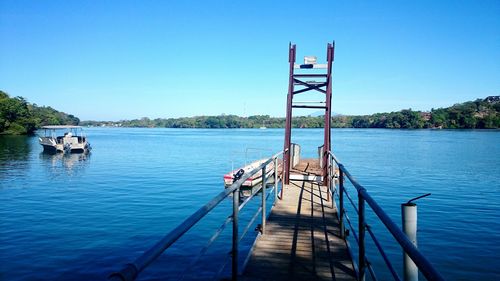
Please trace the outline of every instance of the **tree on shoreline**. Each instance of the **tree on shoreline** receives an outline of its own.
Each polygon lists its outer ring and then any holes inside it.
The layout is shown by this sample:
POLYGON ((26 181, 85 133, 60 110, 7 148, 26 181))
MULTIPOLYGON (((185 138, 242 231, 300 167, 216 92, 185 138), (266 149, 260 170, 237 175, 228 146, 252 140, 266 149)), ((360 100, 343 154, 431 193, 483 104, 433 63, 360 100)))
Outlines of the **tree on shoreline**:
POLYGON ((28 103, 23 97, 16 97, 12 98, 6 93, 0 90, 0 134, 32 134, 38 128, 45 125, 79 125, 79 119, 74 116, 56 110, 50 107, 42 107, 28 103))
MULTIPOLYGON (((451 106, 446 108, 433 109, 429 112, 415 111, 411 109, 405 109, 400 111, 387 113, 378 113, 370 115, 349 116, 343 115, 334 116, 331 123, 333 128, 375 128, 408 129, 434 128, 449 129, 491 129, 500 128, 500 97, 494 96, 451 106)), ((153 120, 146 118, 113 122, 99 121, 83 121, 81 125, 98 126, 144 127, 187 128, 258 128, 262 126, 269 128, 284 128, 285 118, 281 117, 271 117, 267 115, 258 115, 246 117, 241 117, 234 115, 220 115, 218 116, 201 116, 163 119, 159 118, 153 120)), ((324 116, 295 116, 291 125, 295 128, 322 128, 324 124, 324 116)))
MULTIPOLYGON (((246 117, 241 117, 234 115, 204 116, 173 118, 162 118, 152 119, 145 117, 139 119, 116 121, 80 121, 77 117, 56 110, 52 108, 29 103, 22 97, 11 98, 7 93, 0 91, 0 134, 31 134, 38 128, 45 125, 70 125, 97 126, 142 127, 185 128, 259 128, 263 126, 270 128, 283 128, 285 124, 285 117, 271 117, 267 115, 257 115, 246 117)), ((429 112, 415 111, 410 108, 395 112, 353 116, 340 115, 332 117, 332 128, 380 128, 403 129, 437 128, 446 129, 500 129, 500 96, 491 96, 486 98, 454 105, 447 108, 433 109, 429 112)), ((324 124, 324 116, 295 116, 292 123, 293 128, 322 128, 324 124)))

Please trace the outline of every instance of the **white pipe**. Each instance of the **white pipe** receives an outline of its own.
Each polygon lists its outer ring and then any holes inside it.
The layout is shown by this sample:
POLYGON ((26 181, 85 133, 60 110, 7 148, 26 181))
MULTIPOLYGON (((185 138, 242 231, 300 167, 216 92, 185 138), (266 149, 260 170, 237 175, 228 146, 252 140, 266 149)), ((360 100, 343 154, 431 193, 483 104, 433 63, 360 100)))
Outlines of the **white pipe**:
MULTIPOLYGON (((407 236, 410 241, 417 247, 417 204, 409 202, 411 203, 407 203, 401 204, 403 231, 407 236)), ((404 259, 403 263, 404 267, 404 281, 418 281, 418 269, 416 265, 406 253, 404 253, 404 259)))

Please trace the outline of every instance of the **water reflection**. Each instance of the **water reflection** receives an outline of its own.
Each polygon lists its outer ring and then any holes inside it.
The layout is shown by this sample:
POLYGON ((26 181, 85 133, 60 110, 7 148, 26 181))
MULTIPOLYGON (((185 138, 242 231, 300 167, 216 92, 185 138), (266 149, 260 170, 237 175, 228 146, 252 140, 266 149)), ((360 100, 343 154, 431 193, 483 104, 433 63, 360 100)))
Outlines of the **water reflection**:
POLYGON ((45 167, 46 167, 52 176, 57 177, 65 174, 66 175, 74 176, 82 173, 89 162, 91 153, 59 153, 51 154, 42 152, 38 155, 40 155, 40 159, 46 163, 45 167))
POLYGON ((30 142, 31 138, 26 136, 10 136, 6 135, 4 136, 0 136, 0 178, 2 178, 5 173, 9 173, 13 175, 24 174, 29 163, 29 157, 31 150, 31 146, 30 142))
POLYGON ((10 161, 22 161, 27 159, 29 154, 31 150, 30 141, 30 137, 24 136, 11 136, 7 135, 3 136, 0 135, 0 165, 10 161))

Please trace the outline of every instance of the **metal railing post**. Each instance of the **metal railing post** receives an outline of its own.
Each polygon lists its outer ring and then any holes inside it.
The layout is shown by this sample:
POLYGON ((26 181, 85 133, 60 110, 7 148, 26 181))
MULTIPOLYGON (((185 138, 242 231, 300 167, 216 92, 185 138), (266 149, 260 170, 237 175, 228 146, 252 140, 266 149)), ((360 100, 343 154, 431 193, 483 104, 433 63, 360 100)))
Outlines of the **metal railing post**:
POLYGON ((233 191, 233 222, 232 245, 232 280, 235 281, 237 280, 238 272, 238 243, 239 239, 238 234, 238 224, 239 202, 239 191, 240 187, 239 187, 233 191))
POLYGON ((343 171, 339 166, 339 217, 340 237, 344 239, 345 239, 345 233, 344 212, 344 175, 343 171))
MULTIPOLYGON (((187 232, 220 203, 228 197, 233 196, 233 212, 230 218, 233 222, 232 245, 231 253, 232 261, 232 279, 236 280, 238 276, 238 243, 241 238, 239 235, 238 217, 239 209, 243 207, 245 203, 240 204, 240 192, 241 184, 260 171, 266 166, 271 163, 280 155, 285 152, 279 152, 263 162, 262 164, 246 173, 239 179, 226 188, 192 214, 162 238, 133 261, 124 266, 120 271, 111 273, 108 277, 108 280, 119 281, 132 281, 146 268, 159 257, 167 249, 187 232)), ((221 231, 230 221, 226 219, 226 221, 217 232, 221 231)), ((252 222, 259 216, 257 212, 252 222)), ((252 197, 257 195, 253 193, 252 197)))
POLYGON ((330 201, 330 196, 332 179, 331 168, 331 159, 328 154, 329 153, 325 152, 327 155, 327 160, 325 164, 326 165, 328 166, 326 167, 327 173, 327 186, 326 184, 327 190, 327 201, 330 201))
POLYGON ((282 172, 282 188, 280 192, 280 200, 283 200, 285 185, 288 182, 285 179, 286 175, 285 174, 285 154, 287 153, 286 149, 283 153, 282 172))
POLYGON ((276 204, 278 197, 278 158, 276 157, 274 164, 274 196, 275 196, 273 205, 276 204))
POLYGON ((365 253, 365 224, 366 226, 365 219, 365 202, 361 192, 358 192, 358 209, 359 213, 358 220, 358 228, 359 228, 358 232, 359 246, 358 244, 359 250, 358 256, 359 262, 358 264, 359 268, 359 281, 365 281, 365 270, 366 266, 365 253))
POLYGON ((262 234, 265 234, 266 216, 266 186, 267 182, 266 177, 266 167, 265 165, 262 169, 262 222, 261 224, 262 234))
POLYGON ((330 186, 330 190, 332 198, 332 208, 335 208, 336 210, 335 193, 336 188, 335 177, 335 165, 336 165, 331 156, 331 154, 329 158, 330 162, 330 173, 331 179, 330 186))

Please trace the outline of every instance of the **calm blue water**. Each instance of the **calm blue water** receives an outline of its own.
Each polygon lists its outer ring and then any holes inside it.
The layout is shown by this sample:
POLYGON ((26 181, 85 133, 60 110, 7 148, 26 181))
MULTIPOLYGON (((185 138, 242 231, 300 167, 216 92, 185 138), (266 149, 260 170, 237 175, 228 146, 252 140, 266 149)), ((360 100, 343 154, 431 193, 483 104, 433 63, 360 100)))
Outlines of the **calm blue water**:
MULTIPOLYGON (((222 174, 245 163, 245 148, 259 148, 248 152, 248 160, 269 156, 282 148, 283 130, 216 130, 91 128, 86 131, 94 149, 90 155, 53 156, 43 155, 35 137, 0 137, 0 280, 98 280, 132 260, 207 201, 223 189, 222 174)), ((400 202, 431 191, 431 196, 418 202, 419 214, 419 247, 448 280, 499 280, 498 260, 500 249, 500 131, 363 130, 339 129, 332 132, 334 150, 345 165, 399 225, 400 221, 400 202)), ((229 214, 230 204, 229 200, 217 208, 140 276, 145 280, 176 279, 184 273, 192 255, 196 255, 220 223, 229 214)), ((209 273, 222 265, 229 249, 230 226, 197 266, 187 272, 209 273)), ((294 131, 293 141, 302 145, 304 156, 315 157, 317 147, 322 141, 322 130, 303 129, 294 131)), ((371 214, 369 221, 399 269, 401 252, 371 214)), ((375 264, 377 273, 385 279, 387 273, 376 255, 371 261, 375 264)))

